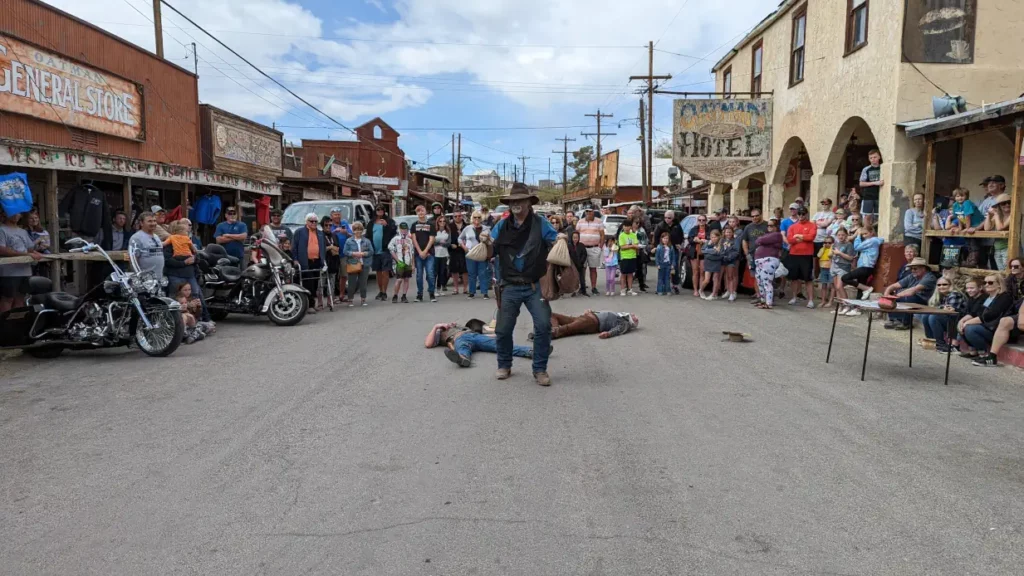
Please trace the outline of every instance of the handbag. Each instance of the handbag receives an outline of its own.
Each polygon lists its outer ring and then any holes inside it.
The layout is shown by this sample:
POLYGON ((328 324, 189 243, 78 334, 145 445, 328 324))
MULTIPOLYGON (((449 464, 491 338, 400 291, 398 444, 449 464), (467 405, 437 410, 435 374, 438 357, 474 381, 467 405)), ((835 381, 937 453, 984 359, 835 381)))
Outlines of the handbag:
POLYGON ((484 262, 488 260, 487 255, 487 246, 483 243, 479 243, 468 251, 465 258, 478 262, 484 262))
POLYGON ((897 307, 896 299, 888 296, 882 296, 877 302, 880 309, 888 311, 895 310, 897 307))
MULTIPOLYGON (((362 272, 363 266, 361 257, 358 262, 354 264, 352 263, 346 263, 346 273, 352 275, 357 275, 362 272)), ((356 240, 358 250, 362 252, 362 245, 360 241, 356 240)))
POLYGON ((779 278, 788 277, 789 271, 784 264, 780 263, 775 272, 774 276, 777 280, 779 278))

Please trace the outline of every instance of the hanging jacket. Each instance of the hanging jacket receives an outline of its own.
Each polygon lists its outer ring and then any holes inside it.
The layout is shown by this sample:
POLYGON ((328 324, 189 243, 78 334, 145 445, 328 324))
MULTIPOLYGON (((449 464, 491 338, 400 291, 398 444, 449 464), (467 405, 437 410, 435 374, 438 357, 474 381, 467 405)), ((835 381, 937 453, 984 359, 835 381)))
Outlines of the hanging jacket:
POLYGON ((213 225, 219 222, 222 206, 221 198, 217 195, 207 194, 197 198, 193 207, 194 219, 196 223, 207 225, 213 225))
POLYGON ((264 195, 254 201, 256 214, 256 221, 261 227, 269 223, 270 221, 271 197, 264 195))
POLYGON ((183 211, 181 206, 178 206, 167 213, 165 223, 170 223, 182 219, 182 213, 183 211))
POLYGON ((92 184, 84 183, 76 186, 67 192, 58 209, 58 216, 66 215, 69 220, 69 226, 73 233, 94 238, 102 230, 104 239, 111 239, 111 220, 105 194, 92 184))

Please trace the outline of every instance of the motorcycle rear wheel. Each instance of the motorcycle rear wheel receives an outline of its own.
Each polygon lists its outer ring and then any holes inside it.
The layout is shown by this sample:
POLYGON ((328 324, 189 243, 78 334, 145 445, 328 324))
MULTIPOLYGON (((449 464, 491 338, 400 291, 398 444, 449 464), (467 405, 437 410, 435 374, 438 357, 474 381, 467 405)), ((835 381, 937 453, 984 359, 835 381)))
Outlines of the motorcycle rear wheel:
POLYGON ((140 319, 137 323, 135 334, 136 345, 147 355, 153 357, 165 357, 171 355, 180 345, 183 339, 184 329, 184 322, 180 311, 169 309, 152 310, 147 314, 153 328, 148 330, 140 319))
POLYGON ((309 302, 305 294, 296 292, 284 292, 272 302, 267 312, 268 316, 272 322, 279 326, 292 326, 298 324, 305 316, 309 306, 309 302))

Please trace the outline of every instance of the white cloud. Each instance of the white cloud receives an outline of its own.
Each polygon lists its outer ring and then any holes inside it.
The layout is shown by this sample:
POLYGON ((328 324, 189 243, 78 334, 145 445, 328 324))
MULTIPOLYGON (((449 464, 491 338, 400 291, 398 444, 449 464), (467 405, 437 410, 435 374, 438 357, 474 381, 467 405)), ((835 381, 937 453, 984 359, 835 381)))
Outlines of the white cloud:
MULTIPOLYGON (((661 50, 703 56, 767 14, 778 0, 734 0, 725 4, 693 0, 566 0, 555 2, 548 0, 396 0, 391 7, 397 19, 388 23, 356 22, 350 15, 338 29, 325 30, 325 21, 338 21, 333 14, 314 14, 293 0, 178 0, 175 5, 245 56, 328 113, 346 121, 418 106, 452 91, 493 91, 540 112, 555 104, 621 106, 634 100, 626 85, 626 77, 646 70, 646 42, 665 31, 657 47, 661 50), (458 45, 453 43, 516 45, 512 48, 458 45), (631 46, 627 48, 588 48, 594 45, 631 46), (682 5, 683 10, 665 30, 682 5)), ((192 68, 181 43, 199 42, 201 99, 243 115, 321 125, 328 123, 165 8, 165 57, 184 67, 192 68)), ((154 46, 149 0, 123 0, 146 15, 124 6, 112 12, 109 0, 46 0, 56 6, 150 49, 154 46)), ((655 71, 676 73, 694 64, 694 60, 658 52, 655 71)), ((707 80, 712 58, 695 64, 679 83, 707 80)), ((364 2, 388 13, 379 0, 364 2)))

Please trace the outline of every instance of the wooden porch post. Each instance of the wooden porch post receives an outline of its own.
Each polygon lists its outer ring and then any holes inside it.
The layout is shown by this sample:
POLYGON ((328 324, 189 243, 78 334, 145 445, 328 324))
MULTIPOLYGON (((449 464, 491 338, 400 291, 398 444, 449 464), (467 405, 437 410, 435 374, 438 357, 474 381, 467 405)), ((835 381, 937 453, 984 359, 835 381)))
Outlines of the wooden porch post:
POLYGON ((1022 192, 1022 169, 1021 164, 1024 159, 1022 145, 1024 141, 1024 119, 1019 118, 1015 123, 1016 128, 1014 160, 1011 188, 1011 216, 1008 253, 1008 260, 1020 256, 1019 249, 1021 236, 1022 192))
POLYGON ((189 184, 184 183, 182 184, 180 205, 182 209, 182 218, 188 218, 189 206, 189 184))
POLYGON ((927 231, 930 226, 931 218, 935 203, 936 166, 935 147, 934 141, 929 140, 927 144, 926 161, 926 178, 924 216, 921 249, 921 257, 928 261, 930 249, 930 239, 927 235, 927 231))
MULTIPOLYGON (((44 193, 44 215, 51 241, 51 251, 56 254, 62 252, 62 248, 59 233, 59 224, 57 194, 58 190, 58 172, 50 169, 47 173, 46 187, 44 193)), ((54 260, 50 268, 50 276, 54 290, 61 290, 62 269, 63 263, 59 260, 54 260)))

